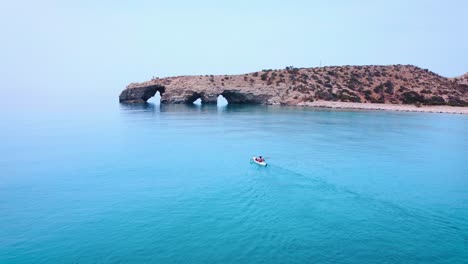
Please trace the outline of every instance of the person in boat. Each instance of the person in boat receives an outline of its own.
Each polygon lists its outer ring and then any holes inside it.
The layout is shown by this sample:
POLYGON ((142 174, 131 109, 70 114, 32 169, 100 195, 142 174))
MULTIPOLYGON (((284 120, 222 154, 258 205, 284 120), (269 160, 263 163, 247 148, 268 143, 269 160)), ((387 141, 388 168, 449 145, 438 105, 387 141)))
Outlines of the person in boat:
POLYGON ((263 162, 266 160, 261 156, 257 157, 255 160, 258 162, 263 162))

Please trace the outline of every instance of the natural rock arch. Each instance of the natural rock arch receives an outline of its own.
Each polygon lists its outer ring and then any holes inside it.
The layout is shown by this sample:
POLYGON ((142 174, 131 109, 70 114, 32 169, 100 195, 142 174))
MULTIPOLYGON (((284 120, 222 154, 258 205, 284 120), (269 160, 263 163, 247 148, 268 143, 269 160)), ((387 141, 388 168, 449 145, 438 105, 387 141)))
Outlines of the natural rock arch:
POLYGON ((339 66, 316 68, 299 68, 289 67, 279 70, 265 70, 258 72, 234 75, 212 75, 178 76, 162 78, 154 78, 148 81, 140 83, 132 83, 123 90, 119 98, 120 102, 129 103, 142 103, 154 96, 158 90, 161 94, 161 104, 177 104, 190 103, 194 100, 193 96, 200 97, 204 104, 216 104, 218 95, 225 97, 230 104, 261 104, 284 105, 309 105, 315 100, 327 100, 349 102, 361 102, 403 104, 408 103, 468 106, 468 94, 467 75, 456 78, 448 78, 440 76, 426 69, 422 69, 411 65, 391 65, 385 66, 370 65, 366 66, 339 66))
POLYGON ((185 99, 185 103, 188 104, 194 103, 197 99, 201 99, 202 101, 202 103, 204 103, 203 101, 202 94, 197 92, 193 92, 192 94, 187 96, 185 99))
POLYGON ((148 99, 152 97, 159 91, 159 92, 162 98, 166 90, 164 86, 160 85, 151 85, 149 86, 138 87, 130 89, 126 89, 122 91, 119 97, 119 101, 121 102, 132 103, 143 103, 147 102, 148 99))
POLYGON ((150 85, 138 86, 132 87, 132 84, 128 88, 122 91, 119 97, 119 102, 132 103, 144 103, 158 92, 160 93, 161 99, 160 103, 164 104, 167 103, 175 103, 190 104, 199 98, 201 99, 203 104, 217 104, 219 94, 227 100, 229 104, 266 104, 271 96, 264 94, 256 94, 235 89, 231 90, 222 90, 222 92, 210 92, 186 90, 181 93, 167 92, 166 86, 160 85, 150 85))

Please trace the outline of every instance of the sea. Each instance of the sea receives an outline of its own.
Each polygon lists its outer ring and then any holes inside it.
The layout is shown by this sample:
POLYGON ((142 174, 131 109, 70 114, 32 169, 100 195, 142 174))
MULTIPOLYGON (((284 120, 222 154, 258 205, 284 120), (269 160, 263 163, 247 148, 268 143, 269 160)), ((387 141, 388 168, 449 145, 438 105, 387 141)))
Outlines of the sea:
POLYGON ((144 104, 120 104, 113 99, 98 105, 79 104, 19 109, 2 107, 0 117, 0 264, 33 263, 453 263, 468 263, 468 115, 348 110, 277 106, 162 105, 156 102, 144 104), (266 156, 267 167, 252 163, 252 156, 266 156))

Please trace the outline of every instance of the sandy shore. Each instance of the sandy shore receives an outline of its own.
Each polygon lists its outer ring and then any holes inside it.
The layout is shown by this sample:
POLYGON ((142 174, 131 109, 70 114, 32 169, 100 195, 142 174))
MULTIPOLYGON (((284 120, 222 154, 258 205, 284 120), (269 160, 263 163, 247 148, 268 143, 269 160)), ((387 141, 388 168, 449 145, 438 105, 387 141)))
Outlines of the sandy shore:
POLYGON ((395 111, 414 112, 442 113, 459 114, 468 114, 468 107, 439 106, 425 106, 417 107, 413 105, 403 105, 383 104, 361 103, 343 102, 321 101, 316 101, 312 102, 302 103, 299 105, 301 106, 322 107, 326 108, 347 109, 377 110, 395 111))

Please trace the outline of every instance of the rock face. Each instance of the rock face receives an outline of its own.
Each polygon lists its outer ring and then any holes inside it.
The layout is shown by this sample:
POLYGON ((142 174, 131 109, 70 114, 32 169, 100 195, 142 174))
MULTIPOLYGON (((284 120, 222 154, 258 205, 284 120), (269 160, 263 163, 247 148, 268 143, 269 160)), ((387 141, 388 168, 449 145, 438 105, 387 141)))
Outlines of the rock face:
POLYGON ((126 89, 122 91, 119 97, 119 101, 121 102, 134 103, 144 103, 150 98, 154 96, 158 90, 162 95, 165 91, 165 87, 160 85, 154 84, 150 84, 148 85, 141 86, 133 85, 129 85, 126 89))
POLYGON ((314 68, 301 68, 287 67, 281 70, 267 70, 239 75, 224 75, 184 76, 161 78, 155 78, 147 82, 130 84, 122 92, 119 98, 120 102, 129 103, 140 103, 145 102, 159 91, 161 95, 161 103, 191 103, 200 97, 203 104, 216 104, 218 95, 224 96, 230 104, 272 104, 299 105, 316 100, 371 103, 444 105, 463 106, 468 106, 468 73, 458 78, 445 78, 428 70, 409 65, 372 66, 337 66, 314 68))

